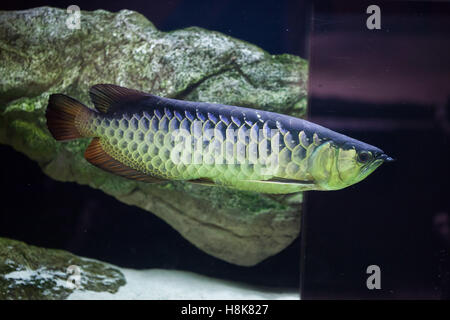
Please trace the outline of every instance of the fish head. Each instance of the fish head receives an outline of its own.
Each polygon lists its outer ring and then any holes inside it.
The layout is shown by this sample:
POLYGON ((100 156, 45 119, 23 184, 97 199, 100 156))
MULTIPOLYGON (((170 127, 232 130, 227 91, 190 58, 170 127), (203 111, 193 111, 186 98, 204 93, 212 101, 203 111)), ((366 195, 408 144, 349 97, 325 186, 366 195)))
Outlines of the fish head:
POLYGON ((363 180, 378 168, 382 163, 394 161, 381 150, 373 146, 361 142, 343 145, 339 146, 331 141, 328 141, 317 147, 310 159, 310 172, 316 184, 323 190, 335 190, 342 189, 359 182, 363 180))

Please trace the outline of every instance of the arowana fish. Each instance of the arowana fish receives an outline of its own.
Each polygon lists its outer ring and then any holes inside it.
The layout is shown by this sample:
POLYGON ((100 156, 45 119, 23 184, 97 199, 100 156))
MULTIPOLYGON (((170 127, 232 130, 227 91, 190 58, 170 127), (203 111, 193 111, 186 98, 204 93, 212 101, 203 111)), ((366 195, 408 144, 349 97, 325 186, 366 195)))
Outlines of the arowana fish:
POLYGON ((92 110, 71 97, 61 94, 51 94, 46 114, 48 127, 54 138, 63 141, 86 137, 94 137, 85 152, 85 158, 94 165, 104 170, 126 178, 149 182, 162 182, 170 180, 183 180, 195 183, 224 186, 238 189, 265 193, 282 194, 308 190, 335 190, 344 188, 363 180, 384 162, 393 161, 382 150, 302 119, 276 113, 241 107, 209 103, 183 101, 159 97, 154 95, 113 85, 99 84, 90 88, 90 97, 97 111, 92 110))

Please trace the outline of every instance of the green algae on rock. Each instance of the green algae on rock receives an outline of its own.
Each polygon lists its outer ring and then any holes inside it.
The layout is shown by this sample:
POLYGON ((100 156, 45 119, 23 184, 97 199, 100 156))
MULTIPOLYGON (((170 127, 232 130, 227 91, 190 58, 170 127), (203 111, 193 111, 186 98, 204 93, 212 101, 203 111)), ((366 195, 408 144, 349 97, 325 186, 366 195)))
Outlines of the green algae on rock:
POLYGON ((203 251, 231 263, 248 266, 253 265, 279 252, 289 245, 299 235, 301 195, 275 197, 254 193, 191 185, 181 182, 153 185, 127 180, 102 171, 91 165, 84 159, 83 154, 90 139, 61 143, 54 141, 46 127, 44 115, 50 93, 63 93, 70 95, 89 105, 88 88, 96 83, 112 83, 168 97, 188 100, 221 103, 278 112, 302 117, 306 112, 307 61, 291 55, 271 55, 255 46, 219 33, 194 27, 168 32, 160 32, 142 15, 128 10, 112 13, 101 10, 81 13, 81 28, 77 30, 68 29, 65 24, 67 16, 66 10, 44 7, 22 11, 0 11, 0 70, 3 76, 0 80, 0 143, 7 144, 38 162, 44 172, 58 181, 72 181, 99 189, 125 203, 137 206, 155 214, 171 225, 185 238, 203 251))
POLYGON ((75 290, 116 293, 126 282, 124 276, 120 271, 103 263, 78 257, 62 250, 46 249, 28 245, 21 242, 0 237, 0 300, 9 299, 65 299, 75 290), (77 266, 79 272, 79 279, 75 282, 80 286, 76 287, 74 282, 69 282, 71 275, 68 271, 69 266, 77 266))

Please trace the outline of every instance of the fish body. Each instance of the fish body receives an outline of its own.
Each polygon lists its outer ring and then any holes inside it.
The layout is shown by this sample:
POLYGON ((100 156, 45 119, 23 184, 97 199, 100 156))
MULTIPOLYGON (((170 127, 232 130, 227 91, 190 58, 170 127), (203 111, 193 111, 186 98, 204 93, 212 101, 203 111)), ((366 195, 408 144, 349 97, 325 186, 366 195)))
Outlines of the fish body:
POLYGON ((100 84, 91 88, 90 95, 97 111, 88 108, 76 100, 61 94, 55 94, 50 97, 47 113, 48 128, 57 140, 69 140, 81 137, 94 137, 85 154, 86 160, 107 171, 132 179, 153 182, 180 180, 209 185, 220 185, 237 189, 266 193, 281 194, 310 190, 334 190, 343 188, 360 181, 366 177, 385 161, 391 160, 382 150, 302 119, 276 113, 247 108, 217 104, 185 101, 165 98, 117 86, 100 84))

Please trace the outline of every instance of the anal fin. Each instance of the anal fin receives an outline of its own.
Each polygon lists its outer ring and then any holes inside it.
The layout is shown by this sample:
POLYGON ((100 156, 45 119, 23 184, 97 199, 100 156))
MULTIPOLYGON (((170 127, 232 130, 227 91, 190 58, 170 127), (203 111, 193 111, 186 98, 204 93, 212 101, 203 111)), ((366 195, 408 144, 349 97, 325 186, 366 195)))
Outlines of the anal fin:
POLYGON ((150 183, 157 183, 167 181, 167 180, 145 174, 127 166, 112 157, 103 149, 100 138, 95 137, 92 141, 88 147, 85 152, 85 159, 94 165, 101 169, 106 171, 129 179, 147 182, 150 183))

